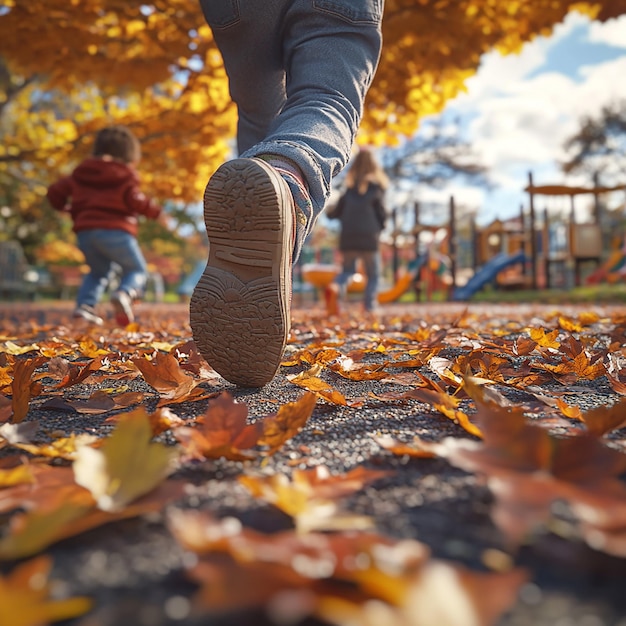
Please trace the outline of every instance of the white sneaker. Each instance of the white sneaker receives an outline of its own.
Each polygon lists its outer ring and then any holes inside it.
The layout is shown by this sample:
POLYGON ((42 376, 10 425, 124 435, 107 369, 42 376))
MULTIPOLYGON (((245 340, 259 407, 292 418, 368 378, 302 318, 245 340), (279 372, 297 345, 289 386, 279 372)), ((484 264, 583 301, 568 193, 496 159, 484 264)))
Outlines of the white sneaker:
POLYGON ((89 305, 84 304, 78 306, 75 310, 72 317, 76 319, 81 318, 90 323, 97 325, 103 325, 103 319, 95 313, 95 310, 89 305))
POLYGON ((115 313, 115 319, 117 324, 124 327, 133 322, 135 318, 132 307, 133 300, 130 294, 125 291, 119 290, 112 294, 111 299, 111 303, 113 306, 115 313))

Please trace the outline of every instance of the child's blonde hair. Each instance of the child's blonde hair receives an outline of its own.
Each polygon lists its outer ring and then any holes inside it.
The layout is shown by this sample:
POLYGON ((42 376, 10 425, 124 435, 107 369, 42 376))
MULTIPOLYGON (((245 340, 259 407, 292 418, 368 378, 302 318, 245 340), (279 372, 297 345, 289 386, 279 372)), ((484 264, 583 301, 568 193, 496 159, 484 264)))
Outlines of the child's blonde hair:
POLYGON ((130 129, 124 126, 118 125, 104 128, 99 131, 96 137, 93 150, 93 155, 97 157, 108 156, 126 163, 138 163, 141 157, 141 150, 140 143, 130 129))
POLYGON ((386 189, 388 185, 388 178, 383 169, 377 161, 372 151, 365 149, 361 149, 354 158, 349 170, 346 175, 346 184, 348 188, 356 188, 360 194, 366 193, 369 183, 378 184, 382 189, 386 189))

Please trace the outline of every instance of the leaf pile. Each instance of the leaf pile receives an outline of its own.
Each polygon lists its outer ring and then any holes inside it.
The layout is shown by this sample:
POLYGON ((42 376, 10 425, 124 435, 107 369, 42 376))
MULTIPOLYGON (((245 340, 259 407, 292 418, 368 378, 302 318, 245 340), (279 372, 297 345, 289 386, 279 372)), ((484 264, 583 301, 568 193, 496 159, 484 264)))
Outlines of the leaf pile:
MULTIPOLYGON (((626 319, 616 310, 502 310, 501 316, 451 306, 444 310, 388 311, 382 319, 327 319, 314 313, 297 313, 280 374, 268 388, 249 394, 226 383, 205 363, 193 344, 183 310, 173 309, 155 321, 147 316, 126 329, 74 329, 65 324, 4 323, 0 330, 0 564, 1 623, 33 626, 92 612, 96 624, 106 624, 97 587, 87 595, 77 580, 51 599, 47 576, 58 571, 52 557, 81 534, 88 543, 103 535, 83 535, 87 530, 124 524, 124 520, 152 520, 173 551, 196 556, 181 559, 177 572, 190 586, 176 622, 257 610, 270 623, 294 623, 313 619, 328 624, 420 626, 489 626, 520 605, 518 593, 534 579, 533 569, 517 563, 521 549, 551 537, 619 561, 626 558, 626 458, 622 428, 626 423, 626 319), (464 479, 472 499, 484 502, 483 488, 491 495, 481 525, 493 524, 493 539, 472 549, 473 556, 455 559, 415 526, 411 515, 428 516, 435 499, 426 486, 434 479, 445 490, 464 479), (19 613, 22 596, 33 612, 19 613)), ((462 511, 449 511, 449 528, 462 511)), ((163 624, 174 609, 163 606, 163 624)), ((469 541, 470 527, 457 541, 469 541)))

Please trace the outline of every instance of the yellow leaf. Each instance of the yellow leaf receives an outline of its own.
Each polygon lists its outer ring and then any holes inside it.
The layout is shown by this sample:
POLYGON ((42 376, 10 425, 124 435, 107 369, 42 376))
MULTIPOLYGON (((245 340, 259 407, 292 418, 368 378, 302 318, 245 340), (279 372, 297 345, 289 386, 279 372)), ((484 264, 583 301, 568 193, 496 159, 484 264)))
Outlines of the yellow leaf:
POLYGON ((99 508, 105 511, 114 511, 122 509, 137 498, 151 491, 170 473, 176 452, 159 443, 151 443, 152 431, 149 418, 142 408, 122 417, 113 433, 99 449, 84 446, 78 449, 73 467, 76 482, 90 491, 97 502, 99 508))
POLYGON ((16 566, 12 572, 5 577, 0 577, 0 624, 8 626, 39 626, 52 622, 77 617, 87 612, 91 607, 91 601, 84 597, 78 597, 67 599, 49 599, 50 591, 48 580, 51 567, 50 557, 43 556, 16 566))

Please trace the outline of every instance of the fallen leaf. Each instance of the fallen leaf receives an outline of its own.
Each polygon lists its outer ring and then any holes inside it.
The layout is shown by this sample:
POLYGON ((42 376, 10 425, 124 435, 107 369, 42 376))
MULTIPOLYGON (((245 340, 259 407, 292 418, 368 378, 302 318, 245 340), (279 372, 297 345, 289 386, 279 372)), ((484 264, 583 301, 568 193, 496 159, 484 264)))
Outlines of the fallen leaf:
POLYGON ((112 435, 97 449, 87 446, 78 447, 73 467, 76 483, 86 488, 91 492, 99 507, 104 511, 119 511, 139 497, 149 492, 162 482, 173 469, 172 464, 177 452, 163 444, 151 442, 152 432, 149 418, 144 409, 139 409, 121 417, 112 435))
POLYGON ((10 574, 0 578, 0 624, 8 626, 41 626, 48 623, 72 618, 80 616, 90 610, 92 603, 87 597, 76 597, 64 599, 51 598, 51 588, 49 578, 52 563, 50 557, 43 556, 17 565, 10 574))
POLYGON ((196 379, 185 372, 174 354, 157 352, 152 360, 145 358, 136 358, 132 359, 133 364, 140 370, 147 383, 157 391, 162 399, 159 405, 168 404, 176 402, 193 401, 204 399, 209 396, 204 390, 195 388, 203 381, 196 379))
POLYGON ((206 413, 198 419, 198 426, 194 428, 178 428, 174 430, 174 435, 186 453, 195 458, 203 458, 212 459, 225 458, 236 461, 245 461, 255 457, 257 453, 248 451, 257 445, 263 430, 263 425, 260 421, 252 424, 247 423, 248 408, 246 404, 236 402, 228 392, 224 392, 209 402, 206 413))
POLYGON ((296 435, 305 425, 312 413, 316 403, 316 395, 313 393, 305 393, 298 401, 285 404, 281 406, 275 416, 266 417, 262 422, 263 432, 259 441, 260 444, 269 446, 268 455, 273 454, 287 441, 296 435))
POLYGON ((293 375, 288 375, 287 378, 292 383, 316 394, 321 398, 333 404, 340 405, 346 405, 347 403, 345 396, 319 377, 322 370, 321 366, 319 364, 312 366, 309 370, 293 375))
POLYGON ((15 362, 14 371, 14 376, 11 388, 12 392, 12 415, 10 419, 11 423, 20 423, 27 415, 29 408, 31 399, 39 394, 41 390, 41 383, 33 381, 33 376, 34 370, 47 360, 43 357, 29 359, 20 359, 15 362))

